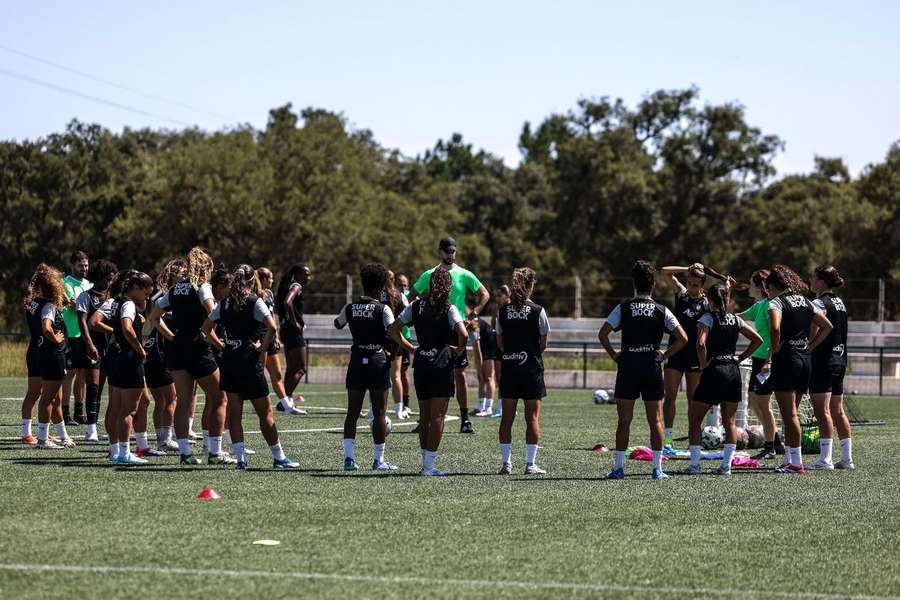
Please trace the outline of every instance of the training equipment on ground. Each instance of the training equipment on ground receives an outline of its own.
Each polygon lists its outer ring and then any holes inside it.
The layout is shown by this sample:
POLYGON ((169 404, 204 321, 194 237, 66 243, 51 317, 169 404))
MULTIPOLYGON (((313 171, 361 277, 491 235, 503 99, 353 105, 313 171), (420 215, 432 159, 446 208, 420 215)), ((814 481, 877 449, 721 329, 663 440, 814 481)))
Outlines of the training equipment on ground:
POLYGON ((605 404, 609 402, 609 395, 607 391, 603 389, 596 389, 593 393, 593 400, 594 404, 605 404))
POLYGON ((746 429, 738 427, 736 430, 736 450, 743 450, 748 448, 749 442, 749 435, 746 429))
POLYGON ((201 490, 198 494, 197 499, 213 500, 217 500, 222 498, 221 494, 217 491, 211 488, 206 487, 201 490))
POLYGON ((718 426, 708 426, 703 429, 701 439, 702 437, 702 444, 704 448, 709 450, 718 448, 722 446, 724 439, 723 430, 718 426))
POLYGON ((818 427, 804 427, 802 431, 802 439, 801 443, 802 451, 806 453, 819 453, 819 442, 820 436, 818 427))
POLYGON ((758 425, 754 425, 749 427, 745 430, 748 434, 749 438, 747 447, 751 449, 758 449, 763 447, 765 442, 765 438, 762 426, 758 425))

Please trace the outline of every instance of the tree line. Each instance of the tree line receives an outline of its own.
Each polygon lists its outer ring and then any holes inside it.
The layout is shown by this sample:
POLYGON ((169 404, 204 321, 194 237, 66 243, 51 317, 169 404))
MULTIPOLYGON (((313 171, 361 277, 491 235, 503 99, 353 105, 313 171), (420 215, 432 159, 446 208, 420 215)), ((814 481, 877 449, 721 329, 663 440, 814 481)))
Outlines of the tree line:
POLYGON ((612 290, 612 276, 627 274, 635 257, 666 263, 704 262, 745 277, 756 268, 783 261, 804 273, 820 262, 831 261, 850 278, 899 277, 900 273, 900 142, 888 149, 885 159, 852 178, 841 159, 817 157, 813 173, 777 176, 772 160, 783 147, 781 139, 748 124, 740 104, 704 104, 696 88, 651 93, 635 106, 609 98, 583 99, 566 114, 552 114, 536 125, 525 123, 519 136, 522 162, 514 168, 455 134, 414 158, 379 144, 371 131, 352 127, 342 114, 320 109, 294 110, 290 104, 271 110, 264 130, 243 125, 219 131, 128 129, 116 134, 98 125, 72 121, 65 131, 34 140, 0 142, 0 241, 4 259, 0 265, 0 325, 6 330, 22 330, 21 296, 34 266, 42 260, 63 267, 74 248, 151 272, 197 243, 207 248, 219 262, 267 265, 280 272, 295 262, 311 264, 322 287, 341 292, 344 273, 356 273, 361 263, 375 259, 414 275, 435 261, 436 240, 448 232, 458 239, 464 264, 476 272, 504 273, 521 264, 534 267, 542 277, 562 281, 580 273, 588 296, 601 296, 612 290))

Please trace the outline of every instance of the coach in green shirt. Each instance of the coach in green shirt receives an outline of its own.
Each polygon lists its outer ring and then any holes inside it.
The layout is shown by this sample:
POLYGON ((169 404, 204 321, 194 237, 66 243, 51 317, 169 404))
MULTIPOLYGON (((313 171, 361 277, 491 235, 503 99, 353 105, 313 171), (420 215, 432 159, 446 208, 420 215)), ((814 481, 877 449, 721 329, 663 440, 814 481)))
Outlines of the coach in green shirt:
MULTIPOLYGON (((471 331, 479 316, 490 298, 489 293, 474 274, 455 263, 457 248, 456 241, 450 237, 445 237, 439 243, 440 264, 424 272, 413 285, 409 300, 427 294, 430 284, 431 275, 436 268, 443 268, 449 271, 451 276, 451 284, 450 301, 462 315, 467 315, 466 327, 471 331), (469 293, 477 295, 476 305, 471 314, 466 313, 466 298, 469 293)), ((475 433, 470 419, 467 404, 467 386, 465 369, 468 365, 467 352, 458 356, 454 363, 456 393, 462 421, 460 433, 475 433)))
POLYGON ((74 304, 79 295, 93 286, 86 278, 89 268, 89 257, 84 251, 77 251, 71 255, 69 272, 64 279, 64 287, 68 303, 61 311, 67 334, 66 376, 63 387, 63 415, 66 425, 74 425, 86 423, 86 419, 84 415, 85 381, 84 369, 91 367, 82 339, 74 304), (70 396, 73 390, 73 379, 74 383, 75 409, 73 417, 70 412, 70 396))

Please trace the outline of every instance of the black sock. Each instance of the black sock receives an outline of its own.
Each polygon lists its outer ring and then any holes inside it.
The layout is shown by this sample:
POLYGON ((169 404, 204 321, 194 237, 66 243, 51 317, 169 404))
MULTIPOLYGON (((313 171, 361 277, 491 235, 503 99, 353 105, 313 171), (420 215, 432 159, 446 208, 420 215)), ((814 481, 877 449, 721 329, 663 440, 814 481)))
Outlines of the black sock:
POLYGON ((99 397, 99 387, 97 384, 89 383, 86 387, 86 414, 87 424, 95 425, 98 419, 100 402, 99 397))
POLYGON ((62 406, 63 417, 63 421, 68 421, 70 418, 70 407, 67 403, 62 406))
POLYGON ((404 395, 402 401, 403 406, 408 408, 410 405, 410 398, 408 395, 404 395))
POLYGON ((764 450, 768 452, 773 452, 774 450, 774 441, 766 441, 764 444, 764 450))
POLYGON ((74 413, 76 417, 79 416, 83 416, 85 413, 85 404, 83 403, 76 402, 75 405, 74 413))

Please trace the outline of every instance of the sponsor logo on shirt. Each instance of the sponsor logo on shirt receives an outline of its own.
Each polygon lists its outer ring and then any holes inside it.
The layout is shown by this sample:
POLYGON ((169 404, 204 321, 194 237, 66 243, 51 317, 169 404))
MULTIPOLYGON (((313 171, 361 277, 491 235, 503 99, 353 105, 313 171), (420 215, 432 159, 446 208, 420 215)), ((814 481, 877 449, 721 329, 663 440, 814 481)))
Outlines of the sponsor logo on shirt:
POLYGON ((417 353, 421 356, 429 358, 433 358, 437 356, 438 352, 437 348, 433 348, 428 350, 424 350, 420 349, 417 353))
POLYGON ((657 351, 657 347, 651 344, 645 344, 647 345, 635 346, 626 347, 626 351, 632 353, 648 353, 657 351))
POLYGON ((832 298, 832 302, 834 306, 835 310, 842 312, 846 312, 846 308, 843 302, 840 298, 832 298))
POLYGON ((655 315, 656 307, 655 303, 650 302, 631 303, 631 313, 632 317, 652 317, 655 315))
POLYGON ((725 354, 721 355, 717 355, 713 357, 713 360, 717 361, 728 362, 734 361, 735 359, 734 355, 730 354, 725 354))
POLYGON ((192 288, 191 284, 185 282, 176 284, 172 291, 173 295, 189 295, 192 288))
POLYGON ((242 341, 239 339, 230 339, 225 342, 226 347, 232 350, 238 350, 242 345, 242 341))
POLYGON ((798 295, 789 295, 784 298, 792 308, 800 308, 806 306, 807 302, 806 298, 802 296, 798 295))
POLYGON ((504 353, 501 358, 506 361, 518 361, 518 365, 524 365, 528 357, 528 353, 524 351, 513 353, 504 353))
POLYGON ((793 339, 789 340, 789 345, 793 348, 800 350, 805 350, 808 346, 808 339, 803 338, 801 339, 793 339))
POLYGON ((374 317, 374 311, 375 305, 371 304, 351 304, 352 317, 356 318, 360 318, 371 319, 374 317))
POLYGON ((528 319, 531 311, 531 306, 525 305, 518 310, 512 305, 507 305, 507 318, 512 319, 523 320, 528 319))
POLYGON ((368 344, 366 345, 359 345, 356 347, 362 350, 377 351, 382 350, 382 346, 379 344, 368 344))
POLYGON ((844 354, 845 350, 845 346, 844 344, 840 344, 833 347, 833 353, 838 354, 842 356, 844 354))

